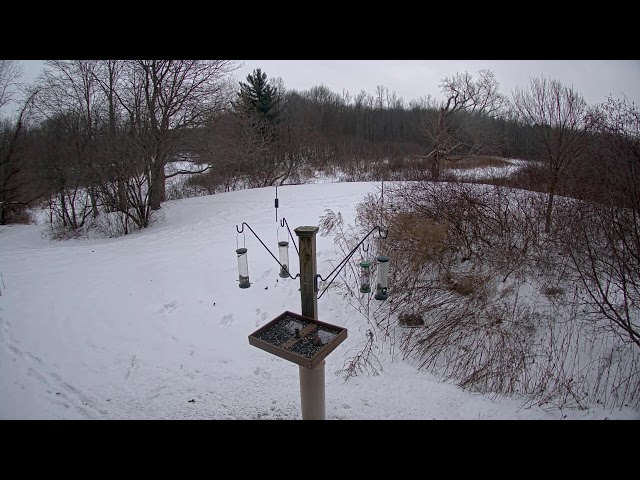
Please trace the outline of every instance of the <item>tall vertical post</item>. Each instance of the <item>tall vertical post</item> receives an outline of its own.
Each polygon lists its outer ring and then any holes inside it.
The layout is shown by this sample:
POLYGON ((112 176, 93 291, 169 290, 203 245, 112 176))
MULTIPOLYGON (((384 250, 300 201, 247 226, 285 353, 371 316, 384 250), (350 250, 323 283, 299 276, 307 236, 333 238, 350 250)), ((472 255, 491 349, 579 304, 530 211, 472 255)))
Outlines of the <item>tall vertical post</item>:
MULTIPOLYGON (((315 286, 317 271, 316 248, 316 235, 319 229, 317 226, 300 226, 294 230, 299 239, 300 284, 302 315, 318 320, 317 297, 315 286)), ((299 366, 302 420, 325 420, 325 360, 323 359, 317 366, 311 369, 299 366)))
POLYGON ((317 272, 316 247, 316 235, 319 229, 317 226, 300 226, 294 230, 299 239, 300 284, 302 315, 318 320, 317 303, 317 297, 315 289, 315 279, 317 272))

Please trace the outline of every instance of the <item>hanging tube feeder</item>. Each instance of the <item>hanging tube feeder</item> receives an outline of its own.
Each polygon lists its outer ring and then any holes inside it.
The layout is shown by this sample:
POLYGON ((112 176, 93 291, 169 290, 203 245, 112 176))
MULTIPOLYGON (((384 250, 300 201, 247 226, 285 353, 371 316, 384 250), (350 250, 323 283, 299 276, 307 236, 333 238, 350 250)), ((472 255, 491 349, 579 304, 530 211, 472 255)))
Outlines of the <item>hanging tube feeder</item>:
POLYGON ((360 293, 369 293, 371 290, 370 286, 371 282, 370 280, 371 274, 371 261, 361 261, 359 265, 361 266, 360 275, 360 293))
POLYGON ((286 278, 290 276, 288 268, 289 268, 288 241, 278 241, 279 255, 279 260, 281 264, 281 267, 279 275, 282 278, 286 278))
POLYGON ((250 286, 248 266, 247 252, 247 248, 240 248, 236 250, 238 262, 239 278, 239 288, 249 288, 250 286))
POLYGON ((377 300, 385 300, 388 298, 387 287, 387 281, 389 266, 389 257, 380 255, 376 259, 378 263, 377 268, 377 278, 376 293, 374 298, 377 300))

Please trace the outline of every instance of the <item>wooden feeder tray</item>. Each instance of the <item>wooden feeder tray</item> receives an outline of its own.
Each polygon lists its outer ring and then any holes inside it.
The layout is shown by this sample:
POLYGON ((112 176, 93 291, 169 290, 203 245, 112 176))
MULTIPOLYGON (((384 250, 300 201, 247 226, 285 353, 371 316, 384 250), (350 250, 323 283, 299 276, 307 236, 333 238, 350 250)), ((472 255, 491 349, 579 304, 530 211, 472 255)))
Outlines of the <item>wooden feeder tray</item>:
POLYGON ((347 338, 347 329, 333 325, 291 312, 286 311, 248 336, 249 344, 309 369, 314 368, 332 351, 347 338))

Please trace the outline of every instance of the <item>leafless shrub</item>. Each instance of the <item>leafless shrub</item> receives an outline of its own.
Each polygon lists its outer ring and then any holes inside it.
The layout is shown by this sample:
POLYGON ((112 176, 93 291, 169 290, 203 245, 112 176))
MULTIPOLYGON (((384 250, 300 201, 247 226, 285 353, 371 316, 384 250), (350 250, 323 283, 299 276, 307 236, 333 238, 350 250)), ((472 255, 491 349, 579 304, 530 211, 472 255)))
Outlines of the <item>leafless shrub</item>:
MULTIPOLYGON (((372 299, 374 291, 366 293, 360 292, 361 280, 358 265, 362 260, 371 260, 374 254, 368 252, 372 245, 368 242, 367 250, 359 249, 353 256, 353 260, 348 262, 331 285, 355 311, 359 312, 367 323, 367 338, 365 342, 349 350, 348 355, 345 360, 345 366, 336 373, 344 376, 345 381, 360 373, 377 375, 382 369, 380 362, 374 352, 376 338, 374 325, 372 320, 381 307, 381 303, 372 299)), ((341 260, 350 254, 370 229, 361 223, 359 227, 350 226, 345 228, 344 220, 341 214, 328 209, 320 219, 319 226, 322 236, 334 236, 334 242, 340 253, 341 260)), ((372 261, 371 272, 372 278, 375 278, 376 270, 376 264, 372 261)), ((322 295, 328 286, 321 283, 320 288, 322 295)), ((334 268, 338 265, 339 261, 333 263, 334 268)))
MULTIPOLYGON (((370 308, 369 297, 360 296, 361 279, 357 264, 369 258, 363 248, 353 254, 353 261, 348 261, 332 285, 335 290, 340 292, 345 299, 368 319, 370 308)), ((342 215, 328 208, 320 219, 319 226, 322 236, 334 235, 334 242, 340 253, 340 261, 346 258, 366 234, 362 227, 357 228, 352 226, 345 227, 342 215)), ((334 268, 338 267, 339 262, 331 262, 334 268)), ((372 274, 375 274, 375 264, 372 264, 372 274)))
POLYGON ((485 305, 478 311, 473 304, 463 302, 446 310, 440 309, 437 316, 432 315, 427 330, 417 333, 408 346, 417 352, 422 361, 421 367, 438 370, 443 376, 456 379, 461 387, 484 393, 499 392, 505 394, 516 393, 519 381, 532 355, 531 331, 536 328, 524 307, 517 309, 506 303, 495 303, 485 305))
POLYGON ((50 240, 55 240, 57 241, 83 238, 87 237, 86 229, 82 228, 74 229, 70 229, 59 220, 55 220, 54 222, 49 224, 41 233, 42 238, 46 238, 50 240))
MULTIPOLYGON (((203 174, 192 176, 188 178, 179 187, 186 192, 194 192, 195 194, 186 193, 185 196, 210 195, 223 192, 235 190, 239 181, 239 177, 234 178, 231 174, 226 174, 217 169, 213 169, 203 174)), ((176 188, 176 197, 178 197, 177 192, 181 191, 176 188)))
MULTIPOLYGON (((591 405, 640 407, 639 356, 611 329, 603 329, 603 310, 589 309, 588 297, 572 266, 565 237, 578 239, 576 202, 558 197, 550 234, 544 234, 547 202, 543 195, 494 186, 441 183, 405 183, 387 188, 385 198, 371 194, 357 209, 356 229, 346 228, 339 213, 332 216, 346 245, 354 245, 358 232, 380 223, 389 228, 388 238, 377 241, 377 247, 392 258, 389 276, 389 300, 372 305, 350 285, 358 284, 355 268, 342 283, 345 296, 365 317, 377 340, 385 343, 393 353, 420 361, 420 367, 456 381, 461 387, 491 396, 521 395, 525 404, 560 408, 587 408, 591 405)), ((639 303, 634 301, 628 309, 631 321, 639 303)), ((609 262, 604 249, 601 255, 593 255, 602 262, 609 262)), ((625 319, 625 309, 613 306, 620 316, 625 319)), ((625 278, 638 284, 630 271, 625 278)))
POLYGON ((32 214, 27 206, 21 205, 13 206, 13 208, 7 210, 6 219, 6 224, 35 224, 36 221, 32 214))
POLYGON ((640 234, 637 226, 640 221, 640 215, 630 209, 597 205, 586 205, 577 212, 577 219, 573 223, 572 236, 565 237, 565 243, 571 262, 572 270, 583 287, 584 293, 582 300, 589 314, 599 319, 602 327, 617 333, 623 341, 635 343, 636 347, 640 347, 640 313, 637 309, 640 305, 640 234))
MULTIPOLYGON (((113 238, 125 235, 139 230, 135 222, 131 221, 129 216, 120 211, 114 211, 116 212, 104 213, 92 221, 90 226, 92 230, 96 232, 99 236, 104 237, 113 238)), ((159 210, 151 216, 151 222, 155 222, 161 214, 159 210)))
POLYGON ((351 349, 347 352, 344 367, 335 372, 338 375, 342 375, 345 381, 352 377, 362 373, 376 376, 383 370, 382 366, 378 358, 373 351, 375 346, 374 335, 372 331, 368 329, 365 342, 351 349))

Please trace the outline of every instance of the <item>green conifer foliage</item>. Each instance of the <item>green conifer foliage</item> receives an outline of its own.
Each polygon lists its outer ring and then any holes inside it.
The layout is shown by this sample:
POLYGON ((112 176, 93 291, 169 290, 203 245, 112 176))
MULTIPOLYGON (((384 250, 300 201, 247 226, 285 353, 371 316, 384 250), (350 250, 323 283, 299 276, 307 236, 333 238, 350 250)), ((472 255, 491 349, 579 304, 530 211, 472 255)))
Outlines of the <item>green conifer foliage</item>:
POLYGON ((277 121, 277 107, 278 99, 277 90, 267 82, 267 74, 263 72, 258 68, 253 71, 253 73, 247 76, 247 83, 240 82, 240 91, 238 92, 239 102, 239 106, 251 112, 257 113, 264 118, 273 122, 277 121))

